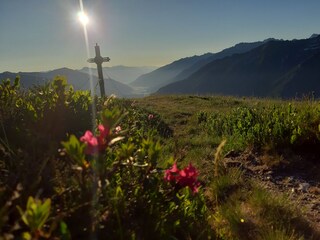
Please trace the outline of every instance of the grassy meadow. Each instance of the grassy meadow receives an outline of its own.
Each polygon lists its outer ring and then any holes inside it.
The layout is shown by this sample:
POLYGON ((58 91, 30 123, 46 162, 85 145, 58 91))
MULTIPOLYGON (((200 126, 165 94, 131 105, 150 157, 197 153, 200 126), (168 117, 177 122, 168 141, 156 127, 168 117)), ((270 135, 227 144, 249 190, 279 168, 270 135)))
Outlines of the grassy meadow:
POLYGON ((320 103, 313 99, 287 100, 244 98, 221 96, 151 96, 139 99, 96 98, 85 91, 74 91, 63 78, 57 77, 52 83, 27 90, 20 89, 19 80, 11 81, 4 80, 0 86, 1 121, 0 138, 0 239, 107 239, 178 239, 320 239, 319 226, 310 219, 305 209, 290 194, 267 188, 260 180, 239 166, 231 166, 226 163, 228 156, 235 155, 240 159, 249 152, 262 159, 259 164, 276 171, 304 172, 315 181, 319 181, 320 103))

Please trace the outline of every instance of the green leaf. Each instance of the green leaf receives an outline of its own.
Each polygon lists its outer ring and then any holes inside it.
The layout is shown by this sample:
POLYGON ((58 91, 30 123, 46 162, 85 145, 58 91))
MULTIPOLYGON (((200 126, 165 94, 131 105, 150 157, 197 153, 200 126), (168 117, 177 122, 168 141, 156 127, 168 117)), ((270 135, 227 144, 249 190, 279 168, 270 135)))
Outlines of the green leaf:
POLYGON ((26 214, 24 212, 19 205, 18 207, 17 205, 17 208, 21 216, 22 221, 27 225, 29 225, 28 219, 26 218, 26 214))
POLYGON ((23 232, 22 234, 22 238, 26 240, 31 240, 32 238, 31 234, 28 232, 23 232))
POLYGON ((78 165, 82 167, 86 167, 87 166, 87 162, 85 159, 85 153, 84 153, 86 145, 78 140, 76 136, 75 135, 71 135, 68 141, 62 142, 61 143, 62 145, 65 149, 67 153, 78 165))
POLYGON ((69 240, 71 239, 71 235, 68 228, 66 223, 63 221, 61 222, 60 223, 60 227, 61 239, 64 240, 69 240))
POLYGON ((43 204, 42 201, 38 199, 34 199, 31 195, 28 199, 26 206, 26 210, 24 211, 20 208, 22 207, 16 206, 19 211, 23 222, 30 228, 31 232, 33 232, 41 229, 47 220, 50 214, 51 203, 51 199, 47 199, 43 204))
MULTIPOLYGON (((44 225, 48 218, 50 214, 51 203, 51 199, 47 199, 38 209, 39 215, 40 215, 39 217, 38 224, 37 228, 40 229, 44 225)), ((41 202, 40 203, 41 205, 41 202)))
POLYGON ((122 197, 123 196, 123 192, 120 186, 117 186, 116 191, 116 197, 122 197))
POLYGON ((27 204, 26 208, 29 209, 30 209, 32 205, 34 202, 34 198, 31 196, 29 196, 27 203, 27 204))

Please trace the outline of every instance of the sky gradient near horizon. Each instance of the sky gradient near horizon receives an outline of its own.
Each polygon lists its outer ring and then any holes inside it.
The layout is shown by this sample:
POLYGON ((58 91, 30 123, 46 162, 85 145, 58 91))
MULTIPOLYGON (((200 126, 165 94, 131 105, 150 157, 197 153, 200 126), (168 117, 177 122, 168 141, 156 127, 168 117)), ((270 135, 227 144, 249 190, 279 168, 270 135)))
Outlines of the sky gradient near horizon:
MULTIPOLYGON (((253 0, 154 0, 83 0, 83 5, 89 16, 91 22, 87 25, 91 58, 94 53, 94 46, 96 42, 101 46, 101 56, 111 57, 111 62, 103 65, 108 66, 124 65, 129 66, 162 66, 181 58, 211 52, 218 52, 239 42, 250 42, 262 40, 272 37, 286 40, 308 38, 314 33, 320 33, 319 18, 320 0, 303 1, 299 0, 271 0, 267 1, 253 0)), ((79 0, 0 0, 0 72, 9 71, 13 72, 26 71, 45 71, 63 67, 78 69, 88 66, 86 49, 82 25, 78 21, 77 14, 80 9, 79 0)))

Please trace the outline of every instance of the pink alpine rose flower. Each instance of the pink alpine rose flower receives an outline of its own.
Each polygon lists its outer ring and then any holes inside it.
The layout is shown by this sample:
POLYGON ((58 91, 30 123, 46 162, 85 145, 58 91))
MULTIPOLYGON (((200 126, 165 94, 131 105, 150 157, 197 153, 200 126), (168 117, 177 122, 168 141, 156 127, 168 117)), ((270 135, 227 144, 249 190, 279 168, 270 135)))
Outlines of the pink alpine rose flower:
POLYGON ((165 169, 165 174, 164 179, 169 182, 174 181, 175 181, 178 176, 179 169, 178 169, 176 161, 171 168, 166 170, 165 169))
POLYGON ((198 188, 200 185, 200 184, 197 180, 198 173, 195 167, 193 167, 191 163, 188 166, 179 172, 180 177, 179 179, 179 183, 182 187, 186 187, 187 186, 194 192, 198 192, 198 188))
POLYGON ((110 133, 109 130, 110 129, 104 126, 105 125, 100 124, 99 126, 98 124, 98 129, 100 133, 99 137, 98 135, 97 137, 98 143, 98 147, 99 151, 101 151, 105 150, 106 147, 108 143, 108 140, 107 139, 110 133))
POLYGON ((87 146, 85 153, 88 154, 92 155, 98 152, 100 152, 104 151, 108 143, 108 139, 107 139, 110 133, 108 128, 101 124, 97 126, 100 133, 96 138, 90 130, 86 131, 84 135, 80 139, 80 141, 85 142, 87 146))
POLYGON ((92 134, 92 132, 88 130, 88 131, 85 132, 84 137, 83 135, 80 139, 80 141, 86 143, 87 145, 87 147, 85 151, 86 154, 94 154, 96 151, 98 145, 98 141, 96 137, 92 134))
POLYGON ((165 173, 164 180, 168 182, 174 183, 180 187, 189 187, 192 191, 193 193, 197 193, 201 184, 200 183, 197 179, 198 175, 198 171, 197 170, 191 163, 186 167, 183 170, 179 170, 177 166, 176 161, 171 168, 166 170, 165 169, 165 173))
POLYGON ((98 127, 98 129, 100 133, 100 137, 104 138, 108 137, 109 133, 109 129, 104 126, 105 125, 99 124, 98 127))

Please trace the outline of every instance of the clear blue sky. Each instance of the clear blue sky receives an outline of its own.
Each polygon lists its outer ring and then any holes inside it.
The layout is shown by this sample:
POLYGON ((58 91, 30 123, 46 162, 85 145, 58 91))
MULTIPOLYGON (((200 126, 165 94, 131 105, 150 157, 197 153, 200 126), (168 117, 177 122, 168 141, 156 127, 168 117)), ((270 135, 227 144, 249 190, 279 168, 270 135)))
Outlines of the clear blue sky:
MULTIPOLYGON (((128 65, 126 66, 161 66, 183 57, 202 54, 208 52, 216 52, 240 42, 251 42, 271 37, 284 39, 307 38, 313 33, 320 33, 320 0, 182 0, 83 0, 84 7, 89 14, 90 20, 88 27, 90 50, 93 58, 94 46, 97 41, 101 45, 101 55, 111 57, 111 62, 103 66, 128 65)), ((32 71, 49 70, 62 67, 77 69, 87 66, 86 61, 87 57, 82 27, 78 21, 77 14, 80 8, 79 0, 0 0, 0 72, 7 71, 32 71)))

